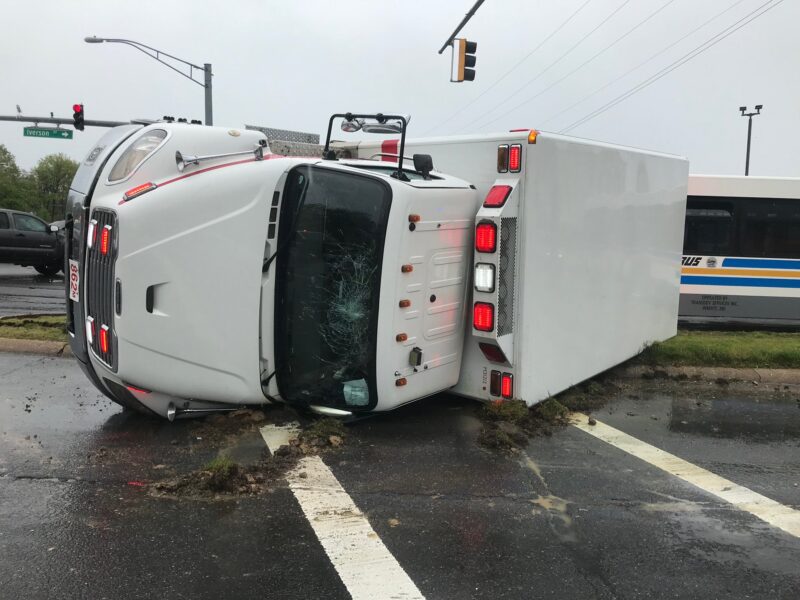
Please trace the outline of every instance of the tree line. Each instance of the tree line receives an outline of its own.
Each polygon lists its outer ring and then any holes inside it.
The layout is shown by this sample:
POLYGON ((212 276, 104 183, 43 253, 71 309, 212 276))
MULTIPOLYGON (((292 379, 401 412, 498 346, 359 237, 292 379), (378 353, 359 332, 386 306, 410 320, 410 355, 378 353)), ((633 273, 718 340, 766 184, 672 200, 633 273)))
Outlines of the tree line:
POLYGON ((79 164, 62 153, 48 155, 39 160, 31 171, 27 172, 19 168, 13 155, 4 145, 0 143, 0 208, 19 210, 33 213, 48 222, 64 218, 67 195, 72 180, 79 164))

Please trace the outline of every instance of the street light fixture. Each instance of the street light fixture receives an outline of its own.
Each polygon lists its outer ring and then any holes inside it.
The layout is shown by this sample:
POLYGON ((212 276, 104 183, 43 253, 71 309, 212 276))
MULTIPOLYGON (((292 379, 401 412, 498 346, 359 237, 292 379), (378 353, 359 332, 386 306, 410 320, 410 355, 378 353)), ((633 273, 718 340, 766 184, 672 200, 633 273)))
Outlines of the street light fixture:
POLYGON ((194 64, 141 43, 126 39, 104 38, 93 36, 83 38, 86 43, 96 44, 105 42, 114 43, 122 43, 133 47, 201 86, 205 89, 205 125, 213 125, 212 104, 212 65, 205 62, 203 67, 194 64), (169 63, 161 59, 161 56, 167 57, 172 60, 183 64, 189 67, 189 72, 188 74, 169 63), (202 82, 194 78, 194 71, 201 71, 205 74, 202 82))
POLYGON ((744 106, 739 107, 742 116, 748 116, 748 131, 747 140, 746 159, 745 176, 749 175, 749 169, 750 149, 751 141, 752 121, 752 117, 760 114, 763 105, 755 105, 755 112, 746 113, 748 107, 744 106))

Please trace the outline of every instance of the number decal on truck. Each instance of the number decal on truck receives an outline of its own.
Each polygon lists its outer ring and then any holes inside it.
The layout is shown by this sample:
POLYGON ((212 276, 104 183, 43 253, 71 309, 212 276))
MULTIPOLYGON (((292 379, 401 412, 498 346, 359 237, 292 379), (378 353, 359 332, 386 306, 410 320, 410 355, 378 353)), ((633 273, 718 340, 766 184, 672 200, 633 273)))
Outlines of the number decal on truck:
POLYGON ((79 262, 69 258, 69 299, 75 302, 79 302, 79 262))

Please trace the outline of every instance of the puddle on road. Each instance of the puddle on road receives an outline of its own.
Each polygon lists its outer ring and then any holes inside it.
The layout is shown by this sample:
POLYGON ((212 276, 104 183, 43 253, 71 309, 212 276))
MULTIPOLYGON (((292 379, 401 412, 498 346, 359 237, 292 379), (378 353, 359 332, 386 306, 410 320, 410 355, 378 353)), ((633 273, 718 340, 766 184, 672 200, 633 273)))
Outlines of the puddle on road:
POLYGON ((788 396, 740 396, 732 394, 722 398, 709 399, 705 398, 677 397, 672 399, 670 417, 668 427, 671 432, 690 433, 723 438, 732 438, 745 437, 755 440, 778 440, 800 437, 800 401, 788 396))
POLYGON ((791 551, 786 550, 792 548, 790 538, 779 535, 768 525, 759 521, 753 522, 737 510, 725 504, 712 501, 699 502, 652 491, 655 495, 663 497, 663 502, 644 503, 639 507, 646 512, 669 519, 674 536, 675 552, 683 553, 717 564, 738 564, 751 570, 754 566, 764 571, 792 575, 796 574, 796 563, 791 551))

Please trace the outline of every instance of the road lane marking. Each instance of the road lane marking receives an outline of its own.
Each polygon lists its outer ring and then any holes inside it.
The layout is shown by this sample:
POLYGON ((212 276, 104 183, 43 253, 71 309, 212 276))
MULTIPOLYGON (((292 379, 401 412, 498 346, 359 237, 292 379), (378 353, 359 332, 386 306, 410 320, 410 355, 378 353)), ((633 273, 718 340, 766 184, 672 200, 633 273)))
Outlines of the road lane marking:
POLYGON ((284 425, 268 425, 260 428, 261 433, 267 446, 272 454, 280 447, 284 445, 288 445, 291 439, 297 437, 300 430, 298 423, 291 423, 284 425))
POLYGON ((571 422, 574 426, 591 435, 701 489, 731 504, 739 509, 750 513, 767 523, 796 537, 800 537, 800 511, 784 505, 653 446, 599 421, 592 425, 588 425, 589 416, 574 412, 571 416, 571 422))
MULTIPOLYGON (((331 471, 318 456, 309 456, 301 459, 296 467, 286 475, 289 486, 331 562, 349 593, 354 600, 373 600, 377 598, 404 600, 424 600, 424 597, 372 528, 365 516, 358 508, 331 471)), ((260 429, 271 453, 280 446, 288 442, 286 426, 276 433, 276 426, 268 425, 260 429)), ((294 434, 300 429, 295 425, 294 434)))

